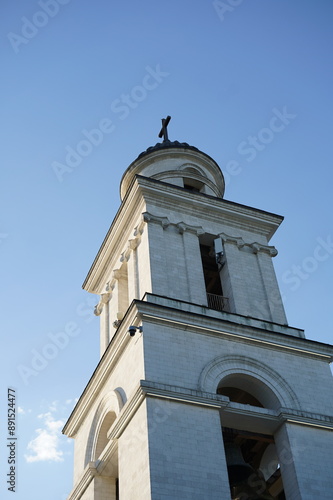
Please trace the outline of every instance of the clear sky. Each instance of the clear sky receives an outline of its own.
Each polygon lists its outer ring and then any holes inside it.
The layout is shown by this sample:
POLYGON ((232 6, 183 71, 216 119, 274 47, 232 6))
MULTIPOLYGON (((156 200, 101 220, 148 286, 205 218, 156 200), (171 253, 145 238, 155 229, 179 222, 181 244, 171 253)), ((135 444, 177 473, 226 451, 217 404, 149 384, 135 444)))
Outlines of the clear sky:
POLYGON ((99 360, 99 320, 91 314, 98 299, 80 289, 85 277, 120 204, 119 183, 123 172, 139 153, 159 141, 160 119, 170 113, 169 138, 194 145, 215 159, 227 176, 226 199, 286 216, 272 241, 280 253, 274 260, 290 326, 304 328, 307 338, 327 343, 332 342, 333 256, 332 203, 332 89, 333 3, 329 0, 227 0, 219 2, 201 0, 137 1, 95 0, 2 0, 0 25, 2 58, 0 83, 2 103, 0 224, 1 328, 1 483, 0 498, 15 498, 7 490, 7 387, 15 387, 18 413, 18 455, 16 500, 65 500, 72 487, 73 442, 59 432, 99 360), (64 343, 57 348, 55 339, 62 337, 64 343))

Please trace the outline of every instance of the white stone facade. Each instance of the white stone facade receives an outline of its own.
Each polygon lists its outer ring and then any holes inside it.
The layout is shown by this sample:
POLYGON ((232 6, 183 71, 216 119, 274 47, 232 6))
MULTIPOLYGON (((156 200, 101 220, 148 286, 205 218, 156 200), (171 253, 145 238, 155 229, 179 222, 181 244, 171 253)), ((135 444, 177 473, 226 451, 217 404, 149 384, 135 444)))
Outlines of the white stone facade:
MULTIPOLYGON (((306 340, 303 331, 288 326, 272 262, 276 250, 268 242, 283 219, 279 216, 222 199, 224 188, 223 178, 215 162, 203 153, 177 146, 154 150, 135 161, 124 174, 121 189, 123 202, 85 281, 84 289, 101 296, 95 312, 101 317, 101 360, 66 425, 63 432, 75 439, 74 486, 68 500, 169 500, 223 500, 232 498, 228 476, 229 459, 226 450, 226 430, 230 428, 245 447, 255 441, 261 450, 259 471, 265 477, 274 477, 269 493, 273 499, 308 500, 332 498, 333 424, 332 378, 329 366, 333 353, 332 346, 306 340), (216 276, 224 295, 208 292, 216 276), (213 258, 214 239, 222 242, 223 252, 213 258), (235 394, 253 398, 254 404, 237 402, 235 394), (142 326, 132 337, 128 334, 129 325, 142 326), (210 296, 218 301, 218 307, 213 307, 210 296)), ((260 496, 265 481, 250 476, 248 483, 260 496)))

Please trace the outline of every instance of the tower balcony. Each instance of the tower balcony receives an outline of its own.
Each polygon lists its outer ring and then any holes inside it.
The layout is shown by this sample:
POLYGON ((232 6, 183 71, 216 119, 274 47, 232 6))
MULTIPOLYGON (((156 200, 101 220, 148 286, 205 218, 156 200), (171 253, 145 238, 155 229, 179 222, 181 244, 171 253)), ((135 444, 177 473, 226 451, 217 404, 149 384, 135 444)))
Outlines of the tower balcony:
POLYGON ((209 308, 218 311, 223 311, 230 312, 229 299, 229 298, 219 295, 208 293, 207 294, 207 303, 209 308))

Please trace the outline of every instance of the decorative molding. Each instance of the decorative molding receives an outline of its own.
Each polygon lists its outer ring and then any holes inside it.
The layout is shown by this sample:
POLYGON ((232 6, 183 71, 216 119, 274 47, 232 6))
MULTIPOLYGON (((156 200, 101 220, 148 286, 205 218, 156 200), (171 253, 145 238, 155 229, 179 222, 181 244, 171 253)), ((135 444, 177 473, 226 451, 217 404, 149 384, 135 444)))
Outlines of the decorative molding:
POLYGON ((111 292, 113 291, 115 287, 116 281, 114 278, 112 281, 108 281, 105 288, 106 292, 111 292))
POLYGON ((109 441, 102 452, 98 460, 96 460, 96 468, 99 475, 109 478, 118 478, 118 441, 114 439, 109 441))
POLYGON ((168 218, 166 217, 154 216, 156 215, 150 214, 149 212, 145 212, 142 214, 144 222, 148 223, 152 222, 160 225, 164 228, 163 229, 167 228, 170 224, 170 222, 168 218))
POLYGON ((117 389, 109 392, 103 397, 98 406, 93 419, 89 434, 88 444, 86 452, 85 463, 88 463, 93 460, 97 460, 99 457, 95 456, 96 452, 97 445, 99 438, 101 429, 107 414, 111 412, 115 414, 115 420, 119 415, 123 406, 124 406, 123 400, 121 395, 117 389))
POLYGON ((272 257, 275 257, 278 253, 277 249, 273 246, 266 245, 256 242, 248 243, 244 241, 242 237, 236 237, 230 236, 224 233, 220 233, 219 236, 222 239, 223 243, 230 243, 236 245, 240 249, 246 246, 252 250, 254 254, 261 252, 266 253, 272 257))
POLYGON ((106 292, 108 293, 102 293, 100 297, 100 300, 94 309, 94 314, 97 316, 99 316, 102 312, 104 305, 108 303, 112 295, 111 292, 106 292))
POLYGON ((274 257, 277 256, 278 252, 276 248, 273 246, 269 246, 260 244, 260 243, 255 242, 249 245, 252 248, 254 253, 256 254, 260 252, 267 253, 270 257, 274 257))
POLYGON ((116 269, 115 268, 112 272, 112 278, 113 278, 112 282, 113 284, 113 280, 119 280, 125 277, 126 275, 127 274, 123 272, 125 271, 120 268, 116 269))
POLYGON ((244 239, 243 241, 242 237, 235 237, 228 235, 224 233, 220 233, 218 236, 222 239, 223 243, 230 243, 236 245, 238 248, 242 248, 245 244, 244 239))
POLYGON ((174 225, 178 228, 179 233, 182 234, 186 232, 186 231, 194 234, 197 236, 199 236, 205 233, 204 229, 200 226, 194 226, 187 224, 183 222, 180 222, 174 225))
POLYGON ((121 253, 120 262, 124 262, 125 260, 127 263, 130 257, 130 253, 131 255, 132 250, 131 246, 130 241, 134 241, 129 239, 128 246, 125 250, 125 251, 121 253))
MULTIPOLYGON (((246 376, 251 377, 264 385, 267 389, 279 403, 279 407, 295 407, 298 411, 301 407, 296 394, 283 377, 277 372, 261 361, 242 355, 227 355, 216 357, 205 366, 200 375, 198 382, 198 388, 204 391, 215 392, 220 382, 227 376, 234 375, 246 376)), ((272 398, 266 394, 265 397, 272 398)))
POLYGON ((167 384, 163 384, 145 380, 141 380, 140 385, 142 392, 147 396, 170 400, 178 402, 197 405, 201 406, 212 407, 219 409, 224 408, 229 405, 229 398, 225 396, 186 388, 177 386, 172 386, 167 384))
POLYGON ((287 423, 309 426, 323 429, 333 431, 333 416, 307 412, 308 411, 300 411, 294 410, 287 408, 281 408, 279 415, 280 419, 282 419, 287 423))
POLYGON ((134 234, 134 236, 139 238, 140 239, 142 234, 143 234, 145 223, 145 222, 146 221, 142 220, 139 225, 134 228, 133 236, 134 234))
POLYGON ((187 163, 184 163, 178 167, 177 166, 177 171, 180 171, 183 175, 184 171, 190 174, 195 174, 199 176, 200 176, 206 180, 208 179, 207 175, 202 167, 199 167, 197 164, 189 162, 185 162, 187 163), (187 170, 190 169, 194 169, 195 171, 194 173, 193 170, 187 170))
POLYGON ((145 395, 141 388, 141 380, 140 384, 131 399, 128 400, 124 406, 119 416, 111 427, 107 434, 107 439, 118 439, 124 431, 143 401, 145 397, 145 395))
POLYGON ((133 251, 134 250, 138 247, 141 238, 137 238, 129 240, 129 249, 133 251))
MULTIPOLYGON (((101 298, 98 304, 95 306, 94 313, 97 317, 101 314, 104 306, 110 299, 112 295, 112 291, 114 290, 117 280, 121 279, 126 276, 122 267, 117 269, 113 269, 112 274, 112 279, 106 283, 105 289, 105 293, 101 294, 101 298), (108 299, 104 298, 104 295, 108 295, 108 299)), ((120 259, 119 259, 121 263, 128 262, 130 258, 131 252, 137 248, 140 243, 142 234, 144 230, 144 222, 142 222, 137 226, 135 227, 133 233, 136 237, 128 241, 128 245, 126 249, 121 253, 120 259)))

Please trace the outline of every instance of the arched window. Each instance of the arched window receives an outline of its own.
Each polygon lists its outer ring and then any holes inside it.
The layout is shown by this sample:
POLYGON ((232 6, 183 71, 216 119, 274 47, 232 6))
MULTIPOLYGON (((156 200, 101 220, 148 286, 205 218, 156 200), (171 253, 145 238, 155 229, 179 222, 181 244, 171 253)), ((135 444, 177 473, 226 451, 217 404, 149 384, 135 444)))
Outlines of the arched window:
POLYGON ((191 191, 196 192, 203 192, 205 186, 203 182, 188 177, 184 177, 183 179, 184 183, 184 188, 191 191))

